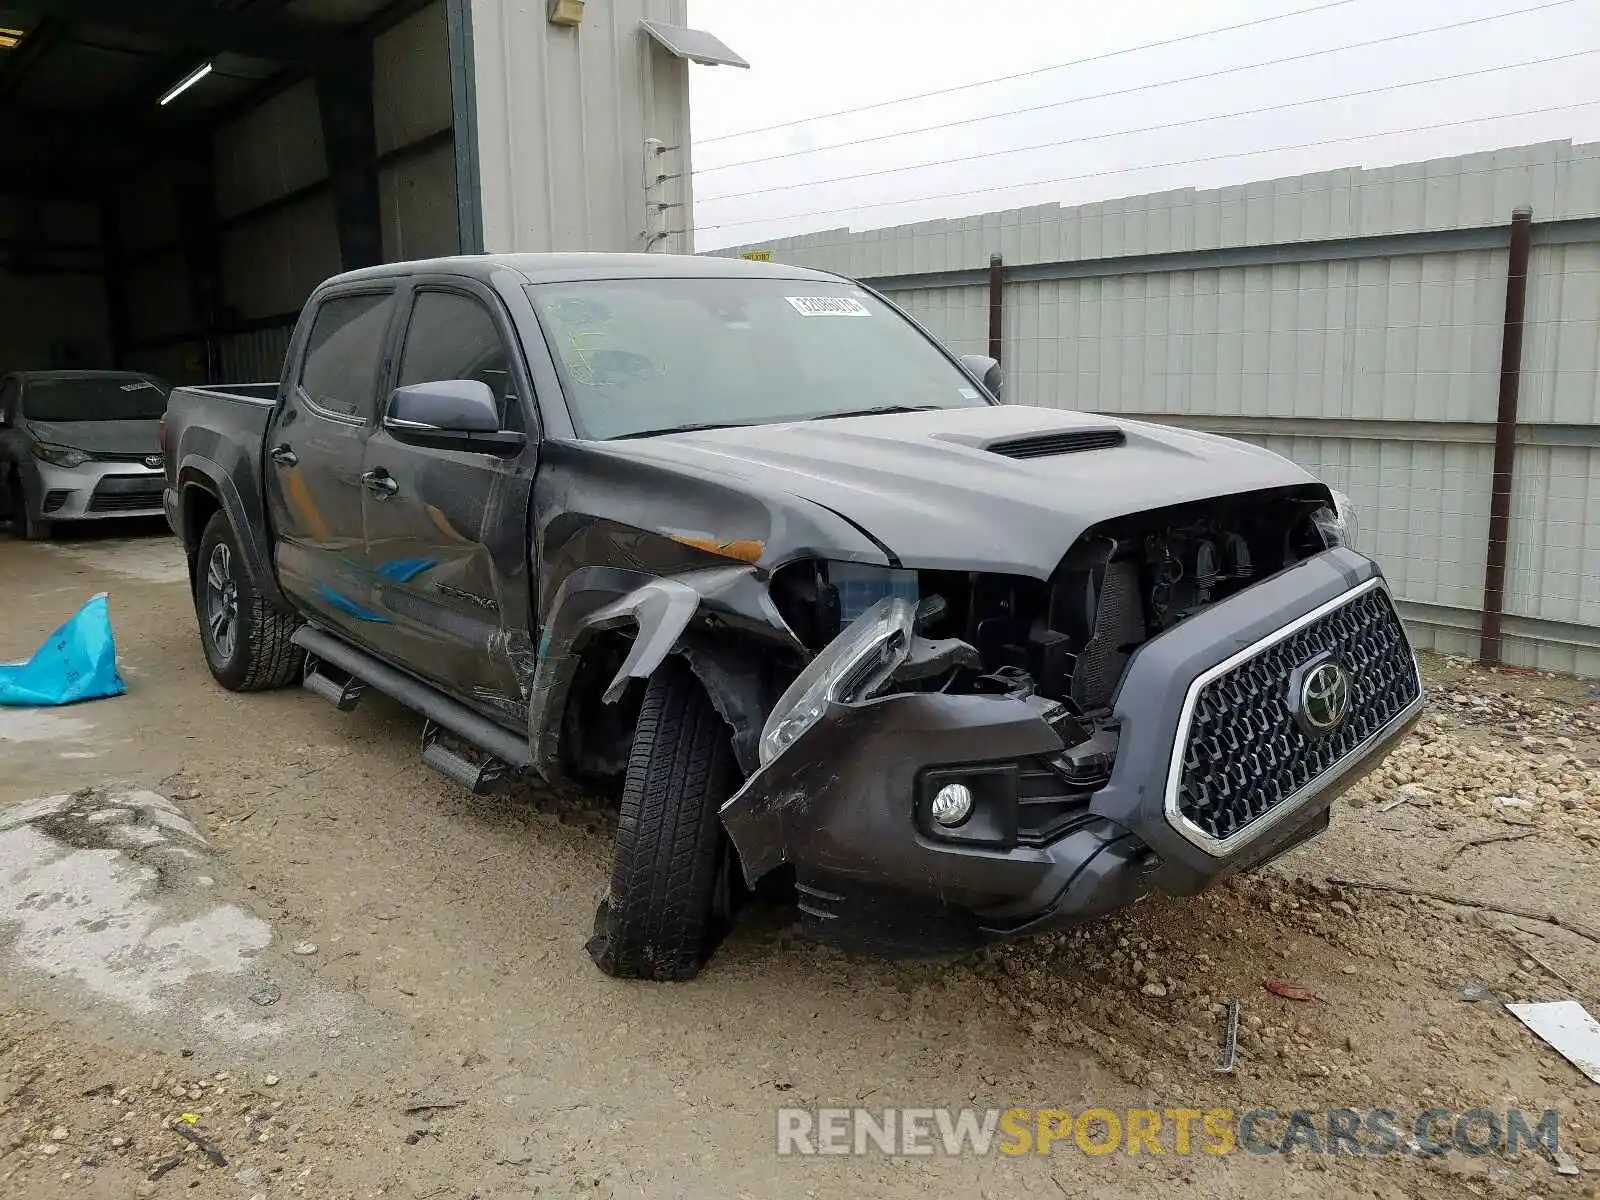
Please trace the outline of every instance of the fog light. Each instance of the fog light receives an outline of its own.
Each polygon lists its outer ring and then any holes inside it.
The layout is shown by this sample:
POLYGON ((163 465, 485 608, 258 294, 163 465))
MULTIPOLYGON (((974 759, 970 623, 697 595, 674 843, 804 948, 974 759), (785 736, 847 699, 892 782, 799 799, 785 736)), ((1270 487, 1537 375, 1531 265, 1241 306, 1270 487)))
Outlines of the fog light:
POLYGON ((940 787, 932 801, 931 814, 934 821, 944 827, 955 827, 967 820, 973 810, 973 799, 971 791, 965 784, 951 783, 940 787))

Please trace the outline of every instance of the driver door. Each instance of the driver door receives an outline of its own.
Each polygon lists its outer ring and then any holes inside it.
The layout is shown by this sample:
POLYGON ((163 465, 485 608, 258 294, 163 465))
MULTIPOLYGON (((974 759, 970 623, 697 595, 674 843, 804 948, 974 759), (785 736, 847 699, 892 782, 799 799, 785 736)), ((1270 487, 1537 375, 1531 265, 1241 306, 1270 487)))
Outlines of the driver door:
MULTIPOLYGON (((379 421, 364 449, 362 498, 368 562, 383 623, 372 631, 387 656, 484 711, 521 722, 526 716, 526 685, 531 673, 528 513, 536 450, 533 438, 516 457, 413 445, 394 436, 379 421)), ((501 404, 501 429, 532 433, 531 391, 498 297, 463 280, 420 281, 413 294, 392 387, 465 378, 487 383, 501 404)))

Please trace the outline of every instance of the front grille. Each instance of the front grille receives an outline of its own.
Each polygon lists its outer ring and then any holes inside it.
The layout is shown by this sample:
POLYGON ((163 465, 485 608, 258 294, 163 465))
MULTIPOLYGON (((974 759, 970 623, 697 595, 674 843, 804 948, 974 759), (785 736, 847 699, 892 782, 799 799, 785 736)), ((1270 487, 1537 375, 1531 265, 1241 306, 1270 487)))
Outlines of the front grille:
POLYGON ((1422 694, 1413 656, 1387 592, 1375 586, 1206 683, 1197 695, 1186 734, 1180 733, 1183 757, 1176 800, 1178 814, 1206 837, 1220 842, 1246 829, 1366 745, 1422 694), (1297 669, 1321 654, 1333 654, 1348 670, 1351 697, 1349 715, 1340 726, 1323 736, 1304 732, 1291 710, 1290 679, 1297 669))
POLYGON ((70 490, 60 489, 53 489, 46 492, 41 509, 43 514, 53 513, 62 508, 70 494, 70 490))
POLYGON ((153 477, 147 482, 141 478, 136 480, 119 477, 108 477, 91 497, 88 507, 89 512, 98 513, 147 511, 160 508, 162 504, 162 480, 158 477, 153 477))

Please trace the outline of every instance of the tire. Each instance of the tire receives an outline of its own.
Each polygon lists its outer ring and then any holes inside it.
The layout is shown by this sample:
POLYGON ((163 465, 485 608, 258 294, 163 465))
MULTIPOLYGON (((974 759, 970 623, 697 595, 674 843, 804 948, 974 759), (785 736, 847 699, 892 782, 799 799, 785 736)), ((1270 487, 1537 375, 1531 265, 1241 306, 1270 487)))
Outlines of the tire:
POLYGON ((194 597, 202 644, 209 669, 216 680, 231 691, 256 691, 286 686, 299 678, 304 662, 304 652, 290 640, 299 622, 271 605, 256 593, 228 518, 221 511, 212 517, 201 538, 196 567, 194 597))
POLYGON ((33 513, 28 506, 25 491, 19 479, 13 482, 11 502, 11 520, 16 530, 25 541, 42 541, 50 539, 51 523, 33 513))
POLYGON ((729 730, 686 663, 674 656, 661 666, 647 685, 635 731, 624 784, 609 893, 596 913, 594 933, 585 947, 602 971, 617 978, 680 982, 696 976, 726 932, 730 917, 735 857, 721 827, 719 809, 732 792, 738 779, 729 730))

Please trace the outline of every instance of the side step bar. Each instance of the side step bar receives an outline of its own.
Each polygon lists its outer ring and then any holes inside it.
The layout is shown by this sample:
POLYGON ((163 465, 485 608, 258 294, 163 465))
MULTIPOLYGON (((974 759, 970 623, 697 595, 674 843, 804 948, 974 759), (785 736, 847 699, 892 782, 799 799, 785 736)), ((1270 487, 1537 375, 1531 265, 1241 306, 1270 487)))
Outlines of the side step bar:
POLYGON ((301 625, 291 639, 309 654, 306 687, 343 708, 355 706, 365 685, 371 686, 424 716, 423 760, 456 782, 479 792, 503 776, 507 767, 517 771, 533 765, 529 743, 425 683, 310 625, 301 625), (490 760, 478 764, 466 759, 439 738, 441 730, 483 752, 490 760), (324 663, 350 675, 349 682, 343 684, 324 673, 324 663))
POLYGON ((421 744, 423 762, 476 795, 483 795, 506 776, 507 768, 500 760, 491 755, 483 755, 476 761, 463 755, 456 747, 450 745, 441 726, 430 719, 425 721, 421 744))
POLYGON ((349 712, 356 707, 365 691, 365 684, 353 675, 346 675, 341 679, 329 673, 325 664, 314 655, 308 654, 302 684, 304 688, 326 699, 340 711, 349 712))

